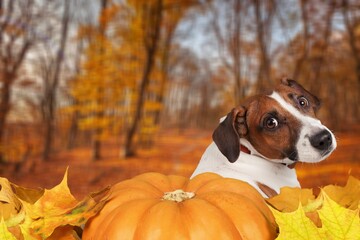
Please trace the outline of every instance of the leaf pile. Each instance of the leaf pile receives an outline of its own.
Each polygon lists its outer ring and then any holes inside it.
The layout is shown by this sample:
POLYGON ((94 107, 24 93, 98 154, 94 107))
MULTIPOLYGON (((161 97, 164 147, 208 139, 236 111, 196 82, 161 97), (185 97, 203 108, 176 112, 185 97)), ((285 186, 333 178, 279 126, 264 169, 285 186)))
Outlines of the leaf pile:
POLYGON ((280 231, 277 239, 307 240, 322 239, 326 240, 339 239, 360 240, 360 219, 359 215, 360 205, 360 181, 350 176, 345 187, 330 185, 322 188, 320 194, 316 197, 310 189, 288 188, 283 188, 280 194, 267 200, 274 215, 280 231))
POLYGON ((10 182, 4 178, 0 178, 0 239, 5 239, 9 240, 18 239, 24 239, 28 240, 39 239, 80 239, 75 229, 75 226, 80 226, 99 211, 105 203, 105 200, 101 200, 108 189, 87 196, 82 201, 78 201, 73 197, 67 184, 67 170, 60 184, 49 190, 45 189, 28 189, 20 187, 10 182))

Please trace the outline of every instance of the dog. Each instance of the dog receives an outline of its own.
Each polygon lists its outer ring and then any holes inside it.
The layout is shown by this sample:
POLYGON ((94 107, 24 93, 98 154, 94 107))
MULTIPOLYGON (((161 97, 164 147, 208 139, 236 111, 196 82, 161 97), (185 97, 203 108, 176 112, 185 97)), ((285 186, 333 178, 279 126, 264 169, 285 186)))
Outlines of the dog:
POLYGON ((249 98, 239 106, 235 108, 222 119, 212 135, 213 140, 204 153, 197 167, 191 177, 206 172, 213 172, 225 177, 238 179, 247 182, 260 192, 266 198, 277 195, 282 187, 300 187, 294 167, 297 162, 317 163, 325 159, 333 152, 337 145, 334 134, 316 118, 316 113, 320 106, 320 100, 315 96, 306 90, 296 81, 284 78, 278 86, 271 92, 254 96, 249 98))

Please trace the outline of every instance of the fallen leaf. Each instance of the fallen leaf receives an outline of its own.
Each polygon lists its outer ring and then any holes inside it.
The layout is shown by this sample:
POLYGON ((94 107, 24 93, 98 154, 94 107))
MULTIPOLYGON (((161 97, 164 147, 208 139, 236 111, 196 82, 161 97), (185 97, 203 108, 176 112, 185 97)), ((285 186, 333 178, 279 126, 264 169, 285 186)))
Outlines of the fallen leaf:
POLYGON ((0 225, 0 239, 9 240, 16 240, 15 236, 9 231, 7 227, 3 218, 1 218, 0 225))
POLYGON ((41 188, 37 189, 35 189, 25 188, 12 183, 11 184, 12 188, 14 193, 15 193, 18 198, 29 203, 33 204, 42 196, 43 196, 45 190, 41 188))
POLYGON ((32 240, 46 239, 79 240, 75 227, 79 230, 81 225, 85 224, 88 219, 99 212, 102 208, 106 201, 106 197, 109 188, 106 188, 96 193, 90 194, 81 201, 76 200, 72 194, 67 184, 68 170, 66 170, 62 181, 56 186, 51 189, 30 189, 21 187, 11 183, 6 178, 0 178, 0 239, 3 240, 19 239, 32 240))
POLYGON ((303 207, 311 201, 315 199, 315 197, 311 189, 292 188, 288 187, 285 187, 280 189, 280 194, 268 199, 266 199, 267 203, 269 204, 278 210, 282 212, 292 212, 299 208, 299 203, 301 203, 303 207))
POLYGON ((305 240, 322 239, 326 239, 325 234, 322 229, 317 227, 306 215, 301 204, 299 204, 297 209, 292 212, 281 212, 272 208, 271 209, 273 213, 277 223, 279 226, 279 230, 280 232, 277 238, 279 240, 305 240))
POLYGON ((360 194, 360 181, 351 177, 345 187, 329 185, 321 189, 320 195, 315 200, 312 191, 307 189, 289 188, 282 189, 280 195, 267 200, 269 204, 279 227, 279 235, 277 239, 293 239, 291 240, 306 239, 310 240, 317 239, 336 240, 341 239, 360 240, 360 221, 359 212, 360 206, 359 202, 360 194), (294 204, 298 204, 298 208, 294 209, 294 204))
POLYGON ((357 209, 359 204, 360 204, 360 180, 357 179, 351 176, 350 176, 345 187, 343 187, 331 185, 324 187, 323 189, 329 197, 342 206, 346 208, 353 209, 353 210, 357 209))
POLYGON ((355 210, 348 209, 340 205, 334 201, 327 195, 325 191, 321 191, 321 196, 323 199, 323 205, 319 211, 319 215, 322 222, 323 229, 325 230, 328 239, 333 239, 335 240, 339 239, 360 240, 360 227, 359 208, 355 210))
MULTIPOLYGON (((91 217, 101 210, 106 199, 99 201, 96 200, 108 192, 108 187, 97 193, 91 194, 79 202, 74 198, 69 189, 67 183, 67 170, 60 184, 49 190, 45 189, 44 193, 33 205, 25 201, 22 202, 27 213, 24 224, 23 222, 24 229, 32 229, 34 233, 44 238, 48 238, 54 231, 58 227, 68 225, 79 226, 83 224, 91 217)), ((26 232, 27 235, 32 233, 26 232)))
POLYGON ((4 219, 4 221, 5 221, 12 217, 17 215, 21 210, 21 203, 17 198, 13 192, 10 184, 8 180, 4 178, 0 178, 0 217, 4 219))

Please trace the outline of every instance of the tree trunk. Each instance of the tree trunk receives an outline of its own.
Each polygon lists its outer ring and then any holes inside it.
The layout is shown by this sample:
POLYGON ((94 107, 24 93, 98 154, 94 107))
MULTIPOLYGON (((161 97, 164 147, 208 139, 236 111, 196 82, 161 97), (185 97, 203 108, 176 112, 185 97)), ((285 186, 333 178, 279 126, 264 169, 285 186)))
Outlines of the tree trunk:
POLYGON ((97 138, 100 133, 99 134, 99 129, 97 129, 96 134, 95 132, 96 138, 93 140, 92 145, 92 160, 95 161, 101 159, 101 141, 97 138))
POLYGON ((5 81, 3 83, 2 89, 0 97, 1 97, 0 108, 0 164, 4 164, 6 161, 3 150, 3 144, 5 140, 4 135, 6 127, 6 118, 8 113, 10 109, 11 88, 11 83, 14 81, 15 77, 13 74, 10 74, 6 72, 3 75, 5 81))
MULTIPOLYGON (((160 92, 157 98, 157 102, 163 105, 164 101, 164 96, 169 73, 169 60, 171 48, 171 44, 172 42, 175 29, 175 27, 172 27, 167 33, 164 45, 164 48, 163 53, 161 57, 161 75, 160 92)), ((161 116, 161 109, 157 110, 156 110, 154 118, 155 118, 154 122, 156 126, 160 124, 161 116)))
POLYGON ((234 34, 233 39, 231 39, 233 44, 232 49, 234 63, 233 64, 233 70, 235 81, 235 87, 234 94, 235 104, 238 105, 244 96, 241 94, 243 93, 242 88, 245 86, 242 86, 242 80, 241 61, 241 57, 242 53, 241 48, 242 48, 241 37, 241 26, 242 24, 240 10, 241 12, 241 0, 235 0, 234 7, 235 14, 234 19, 234 34))
POLYGON ((310 59, 310 61, 313 67, 313 77, 309 80, 311 80, 311 86, 310 88, 311 92, 318 94, 321 90, 322 81, 321 80, 321 72, 325 62, 325 56, 329 43, 329 39, 331 35, 332 27, 332 17, 334 12, 334 8, 333 1, 335 0, 332 0, 328 5, 327 14, 326 12, 325 27, 323 37, 321 40, 320 50, 320 54, 314 58, 310 59))
POLYGON ((144 42, 146 54, 146 59, 142 77, 140 85, 139 94, 134 115, 132 121, 132 123, 126 137, 125 141, 125 156, 128 157, 132 156, 136 154, 136 148, 134 142, 134 137, 138 127, 141 117, 145 100, 145 95, 147 87, 150 81, 150 75, 153 67, 158 44, 160 36, 160 29, 162 20, 163 8, 162 4, 162 0, 156 0, 156 6, 151 6, 147 15, 148 19, 143 17, 143 21, 149 21, 151 25, 150 24, 150 29, 143 29, 147 33, 145 37, 144 42))
POLYGON ((309 37, 309 36, 308 15, 306 7, 307 0, 300 0, 301 11, 301 15, 303 24, 303 47, 301 56, 298 58, 295 64, 295 68, 292 76, 294 80, 298 80, 299 77, 302 69, 303 63, 307 61, 308 57, 309 49, 309 43, 308 45, 309 37))
POLYGON ((43 151, 43 160, 48 160, 53 146, 53 136, 55 128, 55 120, 56 98, 56 93, 59 81, 61 67, 63 62, 64 54, 66 46, 68 31, 68 25, 70 16, 69 13, 70 8, 70 4, 69 0, 65 0, 64 6, 64 10, 62 22, 62 26, 60 44, 56 57, 54 74, 50 80, 49 85, 48 90, 45 94, 46 100, 46 107, 47 115, 45 126, 44 148, 43 151))
MULTIPOLYGON (((71 118, 71 122, 68 135, 67 145, 67 149, 70 150, 74 148, 75 146, 79 128, 78 125, 78 120, 80 116, 79 110, 75 110, 72 115, 71 118)), ((76 57, 75 66, 75 70, 76 76, 80 75, 80 71, 81 58, 83 51, 83 42, 79 41, 77 45, 76 57)), ((73 105, 78 105, 78 103, 76 99, 72 98, 73 102, 73 105)))
POLYGON ((270 84, 271 78, 269 55, 268 51, 269 37, 266 32, 270 26, 272 18, 273 12, 273 6, 265 12, 261 9, 262 3, 267 4, 276 4, 272 1, 267 2, 259 0, 254 0, 255 16, 256 25, 257 29, 257 39, 259 46, 260 53, 260 57, 259 61, 260 61, 257 79, 257 91, 260 92, 264 91, 270 84), (266 14, 264 18, 263 14, 266 14))
MULTIPOLYGON (((104 42, 106 35, 107 22, 102 20, 102 17, 105 12, 105 11, 108 6, 109 0, 100 0, 101 4, 100 14, 99 21, 100 22, 99 29, 99 33, 101 37, 100 40, 100 48, 99 55, 103 55, 105 52, 105 44, 104 42)), ((100 127, 96 127, 93 132, 92 153, 92 159, 93 161, 100 160, 101 158, 101 152, 102 142, 99 138, 101 135, 103 131, 100 127)), ((101 96, 99 100, 98 99, 98 104, 101 106, 104 101, 103 97, 104 93, 103 89, 98 88, 97 90, 100 96, 101 96)), ((104 114, 104 110, 100 111, 96 110, 96 115, 97 119, 99 119, 103 118, 104 114)), ((103 61, 99 63, 105 67, 103 61)))
MULTIPOLYGON (((0 60, 3 65, 4 71, 2 75, 3 79, 3 85, 1 90, 0 103, 0 163, 5 163, 4 152, 3 148, 5 128, 6 124, 6 119, 10 109, 11 99, 11 89, 12 85, 16 78, 16 75, 27 53, 30 48, 31 44, 28 40, 23 40, 25 41, 20 50, 18 56, 14 56, 10 54, 10 56, 0 56, 0 60)), ((11 49, 14 47, 12 44, 6 46, 8 53, 13 53, 11 49)), ((0 42, 2 40, 3 36, 0 38, 0 42)))
MULTIPOLYGON (((348 35, 349 43, 355 64, 355 72, 357 80, 357 89, 359 89, 360 87, 360 49, 356 43, 357 39, 356 38, 356 23, 360 21, 360 17, 356 19, 352 22, 348 14, 349 9, 349 5, 348 0, 343 0, 342 3, 342 13, 345 25, 348 35)), ((359 117, 360 112, 359 107, 355 104, 354 112, 357 118, 358 117, 359 117)), ((355 96, 355 97, 359 99, 359 90, 355 96)), ((355 18, 356 16, 354 13, 353 17, 355 18)), ((354 101, 357 102, 359 101, 354 101)))
POLYGON ((53 136, 54 126, 54 107, 55 102, 54 98, 56 96, 53 95, 46 97, 45 115, 45 126, 44 145, 42 159, 46 161, 47 160, 49 159, 50 152, 51 152, 53 136))
POLYGON ((79 116, 79 112, 77 111, 75 112, 74 112, 71 118, 71 122, 69 130, 67 145, 67 149, 70 150, 74 148, 75 146, 76 139, 78 134, 78 124, 77 124, 79 116))

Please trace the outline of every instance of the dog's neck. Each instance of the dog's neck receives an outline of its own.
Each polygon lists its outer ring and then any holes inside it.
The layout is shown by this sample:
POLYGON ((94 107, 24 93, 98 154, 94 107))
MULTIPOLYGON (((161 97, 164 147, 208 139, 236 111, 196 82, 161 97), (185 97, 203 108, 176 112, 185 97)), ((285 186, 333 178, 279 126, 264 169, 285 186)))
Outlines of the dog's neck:
MULTIPOLYGON (((245 146, 241 144, 240 147, 240 151, 243 153, 251 155, 251 151, 245 146)), ((293 162, 295 163, 279 163, 289 168, 290 169, 296 168, 295 167, 297 162, 293 162)))
MULTIPOLYGON (((200 161, 200 162, 192 177, 205 172, 214 172, 224 177, 228 177, 242 180, 247 182, 257 189, 262 192, 259 188, 258 183, 261 183, 266 185, 278 192, 280 191, 280 188, 285 186, 298 187, 299 183, 297 180, 295 169, 291 169, 279 162, 276 162, 265 159, 260 156, 253 153, 251 147, 244 145, 252 154, 241 152, 239 158, 234 163, 230 163, 226 157, 221 153, 213 141, 206 150, 200 161)), ((262 196, 266 197, 268 196, 264 195, 262 196)))

